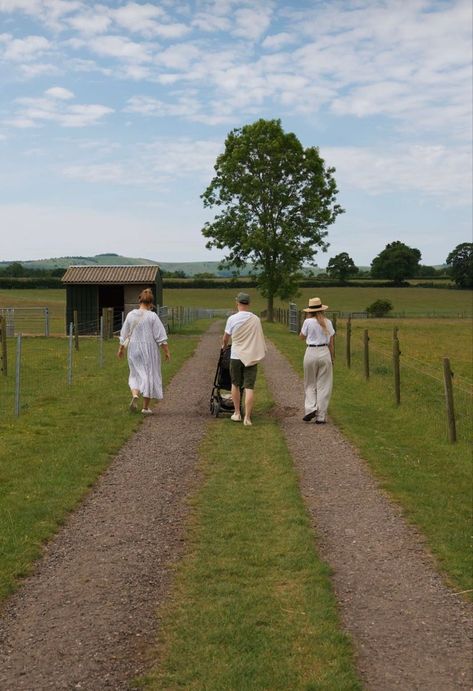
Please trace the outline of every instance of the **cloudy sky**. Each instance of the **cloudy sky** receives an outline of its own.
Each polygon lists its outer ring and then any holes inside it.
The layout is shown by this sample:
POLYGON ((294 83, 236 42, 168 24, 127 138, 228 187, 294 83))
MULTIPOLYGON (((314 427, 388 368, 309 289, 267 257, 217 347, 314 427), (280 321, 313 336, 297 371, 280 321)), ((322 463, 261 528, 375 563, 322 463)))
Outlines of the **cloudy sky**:
POLYGON ((336 167, 339 201, 347 211, 329 230, 330 248, 315 259, 321 267, 338 252, 347 251, 359 265, 366 265, 389 242, 398 239, 422 250, 422 264, 440 264, 456 244, 471 240, 471 81, 472 49, 470 0, 163 0, 153 2, 58 0, 0 0, 0 261, 110 252, 165 261, 219 260, 223 253, 207 250, 199 229, 210 216, 199 198, 212 176, 212 167, 229 131, 260 118, 280 118, 285 131, 294 131, 305 146, 318 146, 327 163, 336 167))

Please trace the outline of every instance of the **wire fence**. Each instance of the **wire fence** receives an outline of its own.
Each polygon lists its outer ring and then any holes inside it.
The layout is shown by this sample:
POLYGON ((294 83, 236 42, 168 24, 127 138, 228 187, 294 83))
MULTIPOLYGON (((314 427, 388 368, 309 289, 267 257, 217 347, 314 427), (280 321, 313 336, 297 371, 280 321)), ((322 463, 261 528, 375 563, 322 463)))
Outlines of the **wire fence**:
MULTIPOLYGON (((439 426, 440 433, 446 428, 449 441, 454 442, 458 439, 470 442, 472 433, 473 407, 473 380, 467 376, 457 374, 454 369, 463 362, 444 357, 437 357, 435 362, 427 362, 409 353, 406 344, 400 344, 397 327, 393 328, 391 340, 370 328, 371 318, 363 326, 363 332, 359 328, 352 334, 352 319, 366 318, 360 313, 348 313, 332 312, 327 314, 331 319, 336 330, 336 339, 337 362, 343 361, 347 368, 362 375, 365 382, 370 381, 381 387, 387 405, 390 401, 397 405, 410 405, 415 416, 422 409, 428 417, 434 415, 445 422, 439 426)), ((275 321, 287 326, 290 332, 299 334, 305 315, 292 302, 288 309, 276 308, 274 315, 275 321)), ((360 395, 369 395, 369 387, 365 387, 360 395)))
MULTIPOLYGON (((0 314, 0 418, 3 425, 26 413, 32 408, 44 405, 52 398, 71 395, 76 387, 93 386, 94 375, 108 369, 115 374, 118 332, 121 327, 111 315, 104 310, 99 318, 76 320, 69 323, 66 336, 52 336, 47 333, 35 333, 36 320, 31 318, 32 312, 28 321, 25 313, 21 313, 22 325, 17 314, 14 321, 25 329, 25 334, 18 333, 6 314, 0 314)), ((196 320, 222 316, 219 310, 177 307, 173 308, 162 307, 158 312, 168 332, 178 334, 180 330, 196 320)))
POLYGON ((28 308, 9 307, 0 309, 0 316, 3 320, 7 337, 11 337, 20 333, 25 334, 50 336, 50 327, 51 315, 48 307, 28 308))

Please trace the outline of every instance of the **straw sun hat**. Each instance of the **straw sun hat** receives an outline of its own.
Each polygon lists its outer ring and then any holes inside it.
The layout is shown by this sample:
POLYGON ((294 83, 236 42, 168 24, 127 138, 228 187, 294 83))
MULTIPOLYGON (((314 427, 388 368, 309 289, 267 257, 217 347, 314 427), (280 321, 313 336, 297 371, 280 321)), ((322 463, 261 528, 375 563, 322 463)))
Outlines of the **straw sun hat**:
POLYGON ((315 313, 329 309, 327 305, 323 305, 319 297, 314 298, 310 298, 309 301, 308 307, 303 309, 304 312, 309 313, 315 313))

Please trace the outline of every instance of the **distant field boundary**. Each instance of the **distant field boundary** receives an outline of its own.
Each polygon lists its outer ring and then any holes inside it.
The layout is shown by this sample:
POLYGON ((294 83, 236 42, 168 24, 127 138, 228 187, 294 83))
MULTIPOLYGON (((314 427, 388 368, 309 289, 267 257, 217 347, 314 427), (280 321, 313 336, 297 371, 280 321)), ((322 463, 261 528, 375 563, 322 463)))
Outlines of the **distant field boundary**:
MULTIPOLYGON (((419 279, 412 279, 412 283, 405 282, 401 285, 396 285, 389 281, 378 281, 370 279, 345 282, 327 279, 310 279, 304 278, 297 283, 300 288, 312 287, 317 288, 339 287, 344 288, 407 288, 412 287, 460 290, 448 279, 437 279, 433 281, 423 281, 419 279)), ((210 289, 221 288, 257 288, 257 281, 252 278, 169 278, 163 277, 163 287, 167 289, 187 289, 206 288, 210 289)), ((5 277, 0 277, 0 289, 60 289, 64 288, 61 278, 53 277, 25 277, 21 278, 5 277)))

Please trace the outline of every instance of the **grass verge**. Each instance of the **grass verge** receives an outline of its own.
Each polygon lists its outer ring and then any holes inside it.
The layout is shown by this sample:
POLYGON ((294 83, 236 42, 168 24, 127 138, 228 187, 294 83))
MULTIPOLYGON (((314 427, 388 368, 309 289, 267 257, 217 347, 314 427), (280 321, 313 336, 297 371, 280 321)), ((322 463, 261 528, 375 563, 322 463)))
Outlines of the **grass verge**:
POLYGON ((303 505, 295 472, 282 434, 270 413, 272 404, 262 376, 258 381, 255 423, 251 429, 223 418, 211 422, 201 450, 204 485, 193 501, 193 516, 188 537, 189 552, 179 567, 174 593, 164 613, 162 633, 158 648, 159 665, 137 684, 140 688, 157 689, 256 690, 260 689, 353 690, 361 688, 353 669, 351 644, 340 630, 335 601, 331 590, 328 568, 317 559, 309 518, 303 505))
MULTIPOLYGON (((128 412, 127 364, 116 359, 117 342, 106 343, 103 369, 97 367, 97 343, 92 339, 82 339, 79 352, 74 357, 73 385, 67 386, 65 372, 66 352, 65 339, 33 339, 25 340, 22 373, 24 385, 28 387, 23 399, 23 406, 19 418, 13 418, 11 400, 6 389, 12 380, 0 381, 0 400, 2 404, 0 460, 0 602, 15 589, 19 578, 30 572, 33 561, 41 554, 41 546, 57 529, 110 462, 115 454, 141 422, 140 416, 128 412)), ((173 361, 162 365, 165 385, 193 352, 201 332, 208 326, 208 322, 198 322, 169 338, 173 361)))
MULTIPOLYGON (((337 340, 337 357, 334 372, 334 391, 330 408, 331 417, 369 463, 381 484, 401 505, 407 518, 418 526, 427 538, 428 544, 442 571, 453 586, 462 591, 472 589, 472 561, 470 547, 472 516, 471 490, 472 484, 471 451, 469 444, 471 429, 471 397, 469 401, 470 416, 465 403, 461 411, 462 428, 458 443, 451 445, 446 438, 442 383, 410 368, 401 371, 402 384, 401 405, 397 407, 393 401, 390 361, 372 354, 372 374, 368 382, 364 380, 361 349, 354 349, 351 370, 347 369, 344 360, 343 340, 337 340)), ((282 326, 266 324, 265 331, 302 377, 303 343, 282 326)), ((439 341, 441 328, 438 324, 434 342, 439 341)), ((401 351, 408 338, 406 334, 401 343, 401 351)), ((374 324, 369 323, 372 338, 374 324)))

